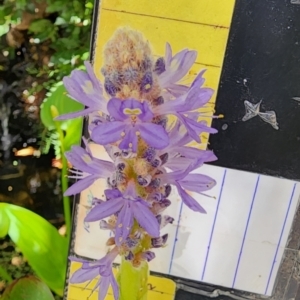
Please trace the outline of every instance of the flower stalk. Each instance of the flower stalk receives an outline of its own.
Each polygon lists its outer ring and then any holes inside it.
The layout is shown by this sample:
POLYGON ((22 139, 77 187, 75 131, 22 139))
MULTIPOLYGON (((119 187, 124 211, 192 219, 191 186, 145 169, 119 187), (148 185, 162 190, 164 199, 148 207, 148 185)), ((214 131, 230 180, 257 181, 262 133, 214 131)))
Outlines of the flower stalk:
MULTIPOLYGON (((61 129, 58 121, 54 121, 55 126, 59 136, 61 152, 62 154, 62 159, 61 180, 61 185, 63 193, 63 201, 64 217, 66 225, 66 235, 68 239, 69 241, 71 237, 71 217, 70 198, 64 193, 67 191, 68 187, 68 163, 67 159, 65 155, 64 142, 64 135, 62 129, 61 129)), ((55 106, 51 106, 51 112, 53 119, 58 117, 59 113, 56 107, 55 106)))
POLYGON ((145 260, 138 268, 132 266, 131 262, 126 260, 123 257, 122 259, 120 267, 117 277, 117 281, 119 285, 120 289, 120 300, 147 300, 148 288, 148 283, 149 269, 148 264, 145 260))

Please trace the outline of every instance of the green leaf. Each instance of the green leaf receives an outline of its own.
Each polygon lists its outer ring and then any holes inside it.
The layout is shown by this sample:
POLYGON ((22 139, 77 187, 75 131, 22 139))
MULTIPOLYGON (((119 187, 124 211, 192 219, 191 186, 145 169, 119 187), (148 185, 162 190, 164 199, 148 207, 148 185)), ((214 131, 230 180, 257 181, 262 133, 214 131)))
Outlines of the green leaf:
POLYGON ((55 0, 53 1, 48 1, 48 5, 46 9, 46 12, 51 13, 58 11, 61 12, 64 7, 65 4, 64 1, 55 0))
POLYGON ((73 120, 71 125, 67 127, 65 138, 64 136, 63 144, 64 152, 69 151, 72 145, 79 145, 81 140, 81 137, 83 122, 82 118, 78 118, 73 120))
POLYGON ((88 52, 84 52, 81 57, 82 60, 84 61, 88 59, 90 55, 90 53, 88 52))
POLYGON ((93 3, 91 2, 87 2, 85 5, 86 8, 88 8, 92 9, 93 7, 93 3))
POLYGON ((0 238, 1 238, 5 237, 8 233, 10 224, 10 221, 6 213, 0 209, 0 238))
MULTIPOLYGON (((6 22, 5 18, 6 16, 3 8, 1 6, 0 8, 0 26, 5 24, 6 22)), ((0 31, 2 31, 1 28, 0 31)))
POLYGON ((55 300, 50 290, 47 285, 37 278, 33 276, 25 276, 14 281, 7 287, 3 294, 1 298, 3 300, 55 300))
POLYGON ((29 27, 29 31, 35 33, 42 33, 46 31, 49 31, 49 27, 50 28, 54 27, 53 23, 50 20, 46 19, 39 19, 32 22, 29 27))
MULTIPOLYGON (((54 291, 58 294, 62 295, 64 286, 68 246, 67 239, 59 234, 56 228, 43 218, 31 211, 21 207, 6 203, 0 203, 0 212, 8 217, 0 220, 5 220, 9 219, 9 223, 8 234, 12 240, 22 252, 37 275, 54 291)), ((4 225, 0 222, 0 228, 4 225)))
MULTIPOLYGON (((73 100, 67 96, 65 87, 61 83, 54 87, 54 90, 50 96, 44 101, 42 105, 40 114, 42 122, 49 130, 55 129, 55 126, 53 118, 51 114, 51 106, 55 106, 57 109, 60 115, 81 110, 84 108, 83 105, 73 100)), ((70 127, 75 126, 73 125, 77 123, 73 120, 68 120, 64 121, 59 121, 61 129, 66 130, 70 127)), ((79 130, 81 134, 81 130, 79 129, 79 130)))
POLYGON ((61 17, 57 17, 55 23, 53 24, 60 26, 58 25, 63 25, 67 24, 66 20, 65 19, 61 17))

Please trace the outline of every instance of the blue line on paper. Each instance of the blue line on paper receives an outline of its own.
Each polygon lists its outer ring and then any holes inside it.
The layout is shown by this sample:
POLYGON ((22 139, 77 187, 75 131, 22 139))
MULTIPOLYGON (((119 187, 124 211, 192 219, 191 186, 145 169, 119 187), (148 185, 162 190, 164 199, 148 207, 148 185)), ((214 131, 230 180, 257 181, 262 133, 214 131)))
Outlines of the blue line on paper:
POLYGON ((240 250, 237 264, 233 281, 232 286, 233 289, 235 284, 235 283, 237 276, 240 262, 243 250, 246 237, 248 229, 249 223, 251 217, 254 201, 255 200, 257 191, 260 178, 260 175, 258 175, 254 191, 250 208, 247 221, 246 226, 243 237, 241 248, 240 250))
POLYGON ((180 221, 183 205, 183 201, 181 201, 181 203, 178 219, 177 226, 176 230, 175 237, 173 245, 172 253, 169 267, 169 275, 171 272, 173 262, 173 258, 175 253, 175 250, 177 242, 177 238, 179 229, 180 221))
POLYGON ((267 294, 267 293, 272 275, 275 264, 277 261, 276 262, 278 252, 281 242, 284 231, 286 224, 286 223, 289 213, 292 201, 294 197, 294 194, 297 183, 295 183, 293 187, 292 193, 290 198, 287 210, 284 221, 279 239, 274 257, 272 264, 272 265, 268 279, 267 285, 265 290, 265 294, 267 294))
POLYGON ((223 189, 224 184, 227 171, 225 168, 223 178, 219 195, 217 206, 214 218, 213 225, 211 231, 209 242, 207 249, 207 251, 204 265, 202 273, 201 280, 203 281, 206 269, 206 265, 207 265, 210 248, 214 232, 215 225, 218 213, 220 203, 222 195, 223 189))

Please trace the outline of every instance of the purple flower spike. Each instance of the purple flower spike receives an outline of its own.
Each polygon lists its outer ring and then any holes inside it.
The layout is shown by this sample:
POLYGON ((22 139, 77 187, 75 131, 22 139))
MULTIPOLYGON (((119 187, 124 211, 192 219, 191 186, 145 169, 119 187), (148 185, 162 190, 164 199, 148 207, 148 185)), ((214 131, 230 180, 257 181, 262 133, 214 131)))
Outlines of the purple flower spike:
POLYGON ((88 261, 74 257, 68 258, 72 261, 80 262, 83 264, 82 267, 73 274, 70 279, 69 282, 73 284, 83 283, 87 281, 91 281, 100 274, 101 277, 96 284, 92 292, 99 288, 99 293, 98 300, 104 300, 106 296, 110 284, 112 287, 115 300, 119 300, 119 288, 117 283, 112 272, 112 264, 114 260, 118 254, 118 250, 116 247, 106 255, 106 256, 99 260, 94 262, 88 261))
POLYGON ((125 242, 131 231, 134 219, 136 219, 140 226, 151 236, 155 237, 159 236, 159 225, 156 218, 150 210, 147 203, 136 195, 134 183, 129 183, 127 189, 123 194, 116 189, 112 190, 106 190, 105 193, 109 200, 97 205, 90 210, 85 219, 85 222, 89 222, 98 221, 114 214, 118 214, 117 222, 115 232, 115 241, 117 246, 119 246, 124 242, 125 242))
POLYGON ((91 185, 98 179, 103 178, 107 178, 114 171, 114 167, 113 163, 95 158, 92 154, 87 144, 85 149, 79 146, 72 146, 71 151, 65 153, 65 155, 68 160, 74 167, 81 171, 70 171, 74 174, 68 177, 72 178, 79 179, 76 183, 74 183, 71 187, 67 189, 64 195, 68 196, 72 195, 77 194, 84 190, 91 185))
POLYGON ((113 97, 108 103, 107 109, 111 117, 113 117, 114 121, 108 122, 94 127, 91 134, 92 139, 99 144, 104 145, 116 142, 122 139, 122 140, 119 146, 120 149, 132 149, 133 153, 137 151, 138 139, 139 136, 150 146, 156 149, 164 149, 169 143, 167 134, 163 127, 159 125, 151 123, 153 115, 146 101, 142 103, 134 99, 121 100, 113 97))
POLYGON ((196 51, 192 51, 185 49, 172 56, 172 51, 171 47, 168 42, 166 45, 166 51, 164 61, 164 65, 165 71, 163 71, 162 62, 159 62, 157 65, 158 73, 160 73, 159 77, 158 77, 160 85, 163 89, 165 89, 171 94, 176 97, 182 95, 188 90, 187 86, 175 84, 178 82, 185 76, 195 62, 196 61, 197 53, 196 51))
POLYGON ((92 67, 89 62, 85 62, 87 73, 80 70, 73 70, 70 76, 64 77, 63 82, 65 86, 70 97, 76 101, 84 104, 86 108, 84 110, 72 113, 62 115, 56 118, 56 120, 62 120, 75 118, 81 116, 85 116, 93 112, 98 111, 105 113, 107 112, 106 106, 107 102, 103 96, 103 89, 102 85, 95 75, 92 67))

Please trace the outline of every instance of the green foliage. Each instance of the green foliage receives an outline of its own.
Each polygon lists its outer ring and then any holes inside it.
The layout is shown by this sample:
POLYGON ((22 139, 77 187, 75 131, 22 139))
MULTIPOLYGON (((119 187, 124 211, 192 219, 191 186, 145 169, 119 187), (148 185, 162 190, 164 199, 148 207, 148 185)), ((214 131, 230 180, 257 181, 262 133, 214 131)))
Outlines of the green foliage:
POLYGON ((82 123, 82 118, 78 118, 69 120, 61 121, 54 121, 51 111, 52 106, 56 107, 58 115, 60 115, 84 109, 83 108, 83 105, 73 100, 67 96, 66 90, 61 82, 52 88, 52 92, 48 94, 48 98, 42 104, 40 112, 41 120, 44 125, 51 133, 46 139, 51 140, 55 148, 57 154, 56 157, 60 158, 59 148, 62 146, 63 151, 68 151, 72 145, 80 143, 82 123), (61 137, 57 136, 55 129, 56 129, 58 124, 60 129, 58 134, 61 134, 61 130, 65 136, 61 137), (60 144, 63 139, 63 145, 60 144))
POLYGON ((34 276, 26 276, 12 282, 6 289, 4 293, 1 298, 3 300, 54 300, 53 296, 47 285, 34 276))
MULTIPOLYGON (((56 127, 53 122, 49 109, 51 105, 55 105, 60 114, 67 112, 66 108, 70 107, 69 112, 81 109, 80 105, 72 100, 62 93, 63 88, 61 82, 64 76, 69 75, 74 68, 83 69, 83 62, 88 59, 89 55, 92 13, 94 5, 94 0, 4 0, 0 8, 0 25, 2 25, 0 31, 0 36, 6 33, 9 29, 9 24, 17 24, 17 29, 20 24, 24 31, 24 23, 28 28, 28 37, 25 43, 27 47, 35 47, 40 56, 44 54, 40 51, 46 51, 45 55, 49 57, 48 63, 41 63, 34 60, 27 66, 27 71, 31 76, 44 79, 38 81, 39 84, 27 88, 30 95, 45 89, 48 91, 47 98, 42 106, 41 117, 43 123, 50 134, 45 135, 46 139, 42 141, 42 144, 49 146, 49 142, 53 143, 58 159, 61 155, 59 146, 64 146, 65 150, 69 149, 71 145, 79 142, 79 135, 81 131, 82 121, 78 119, 59 123, 64 135, 65 145, 59 145, 55 133, 56 127), (24 18, 24 12, 28 13, 24 18)), ((14 49, 0 44, 0 51, 8 51, 11 58, 15 55, 14 49)), ((41 150, 45 153, 48 147, 41 150)), ((26 59, 31 59, 30 55, 26 59)), ((26 50, 30 53, 30 49, 26 50)))
POLYGON ((54 43, 57 38, 58 28, 58 27, 53 24, 50 20, 46 19, 39 19, 32 22, 29 27, 29 33, 33 33, 35 34, 35 38, 39 40, 39 42, 42 42, 48 39, 51 39, 54 43))
MULTIPOLYGON (((74 69, 82 66, 84 60, 88 59, 90 42, 92 13, 94 5, 94 0, 40 0, 36 1, 30 0, 4 0, 0 6, 0 36, 7 33, 9 29, 9 24, 18 24, 22 23, 22 13, 26 11, 34 16, 31 21, 28 30, 29 36, 32 44, 36 43, 38 45, 46 41, 50 41, 48 45, 52 51, 49 65, 40 66, 33 69, 37 77, 46 76, 49 78, 44 85, 49 90, 54 84, 60 81, 74 69), (41 5, 46 8, 43 18, 35 12, 36 5, 41 5)), ((10 56, 14 56, 14 49, 10 49, 0 44, 0 50, 4 49, 10 52, 10 56)))
POLYGON ((61 236, 58 232, 57 229, 44 219, 31 211, 21 207, 5 203, 0 203, 0 223, 1 233, 0 237, 4 237, 7 233, 11 239, 22 252, 37 275, 54 291, 58 294, 62 296, 64 284, 67 259, 68 243, 66 238, 61 236))

